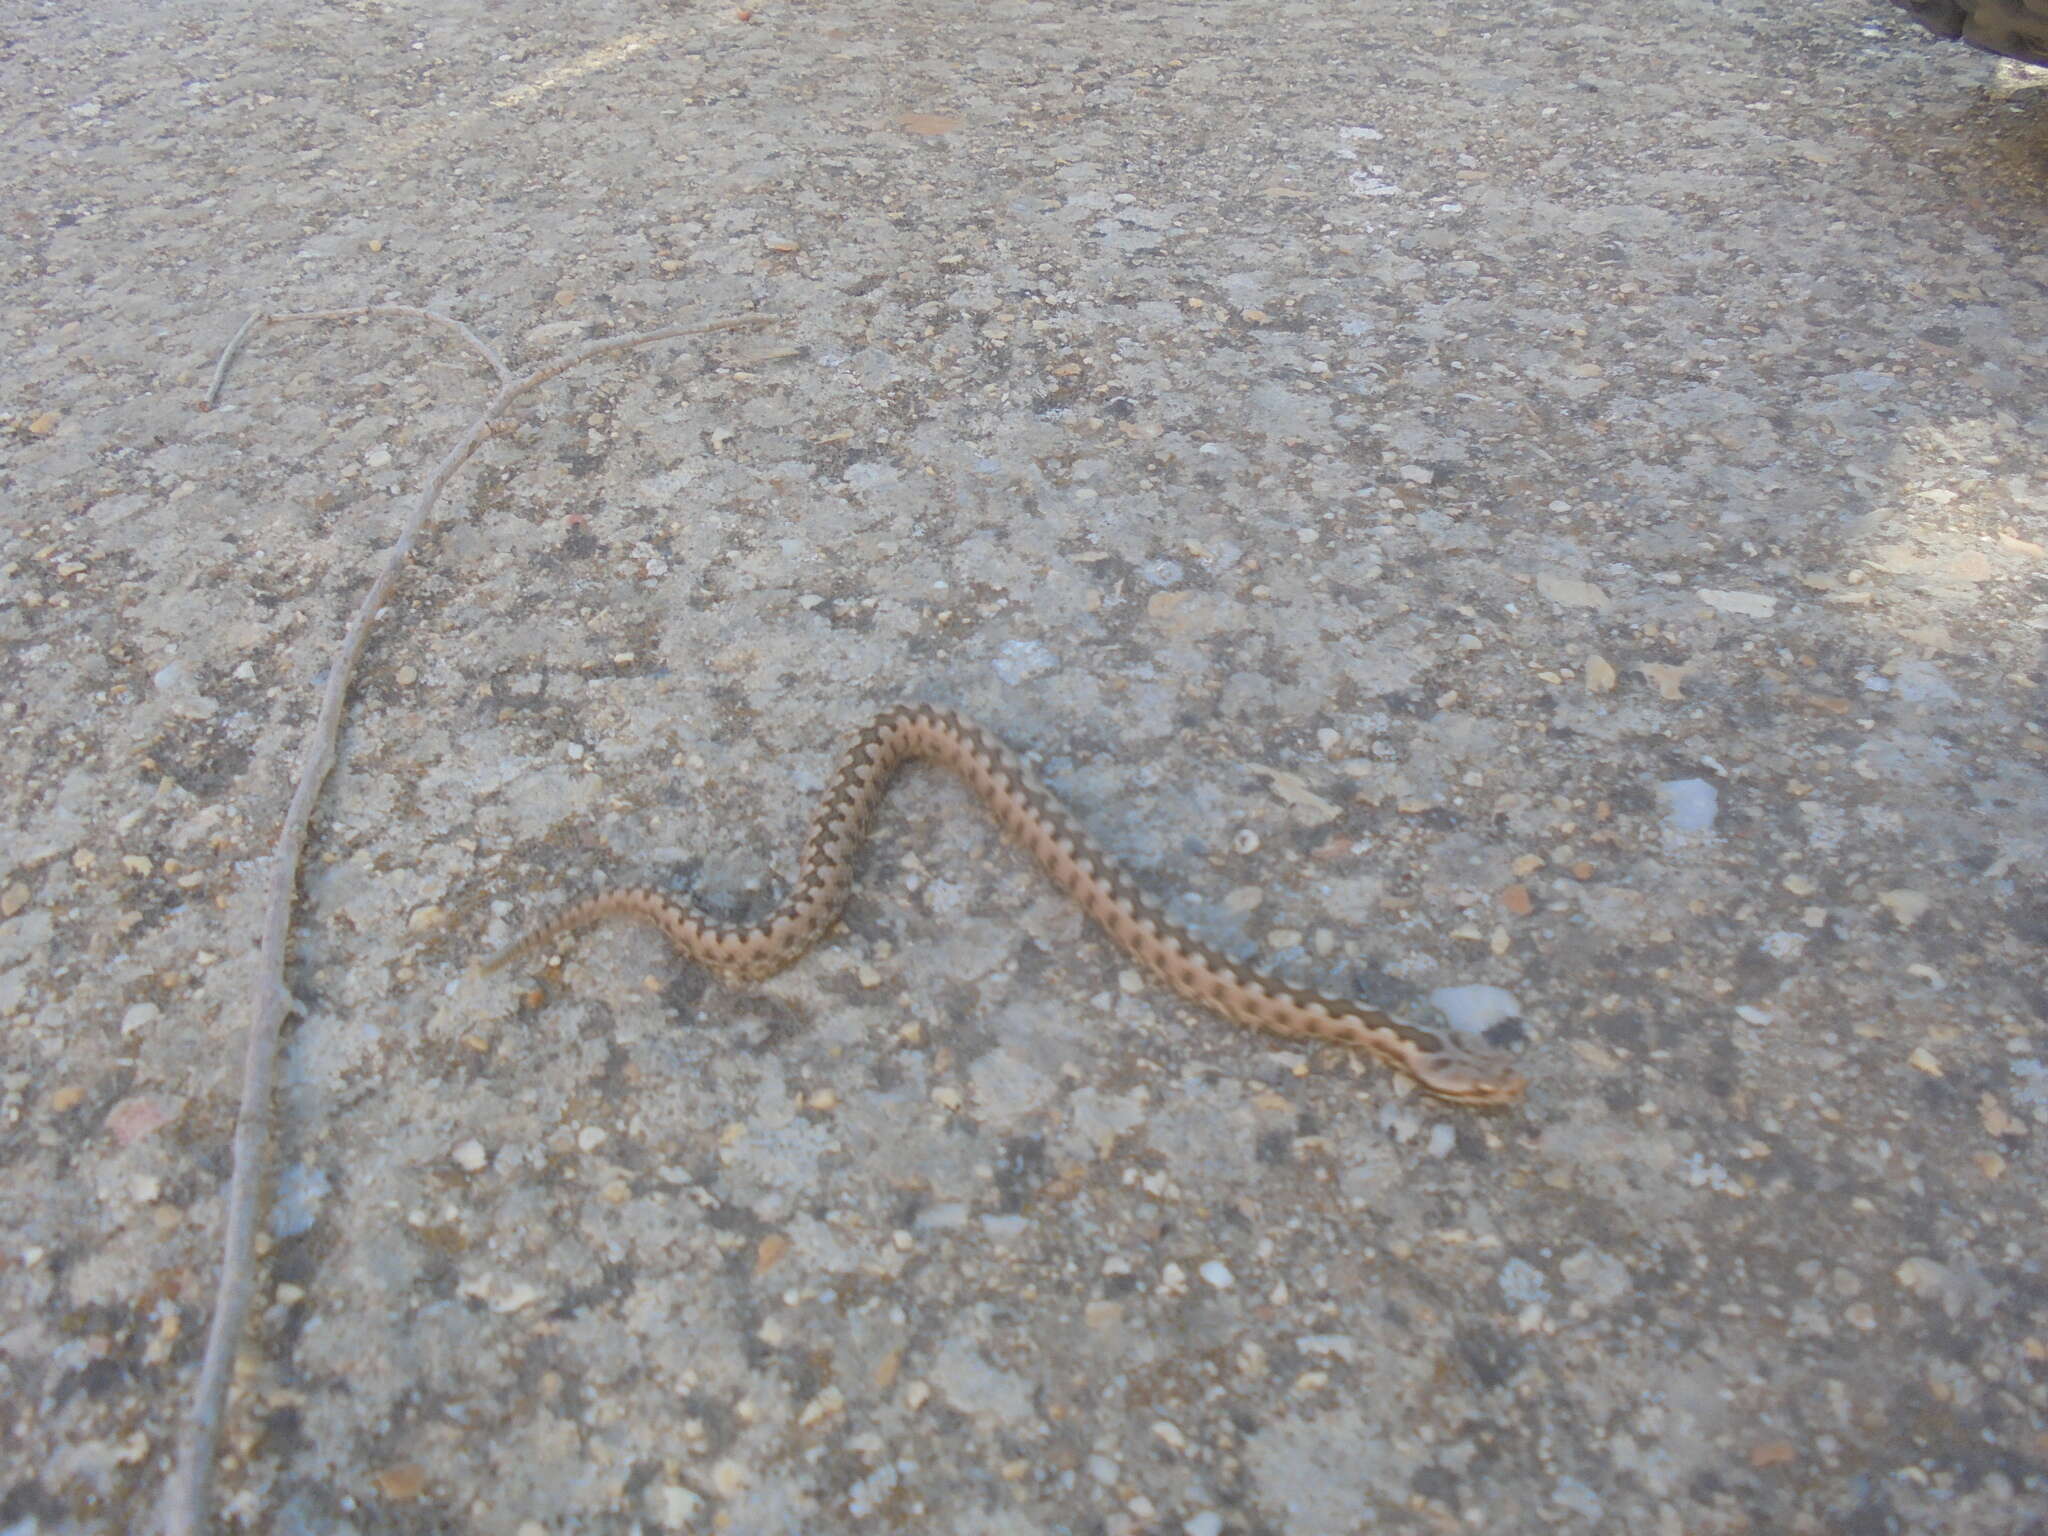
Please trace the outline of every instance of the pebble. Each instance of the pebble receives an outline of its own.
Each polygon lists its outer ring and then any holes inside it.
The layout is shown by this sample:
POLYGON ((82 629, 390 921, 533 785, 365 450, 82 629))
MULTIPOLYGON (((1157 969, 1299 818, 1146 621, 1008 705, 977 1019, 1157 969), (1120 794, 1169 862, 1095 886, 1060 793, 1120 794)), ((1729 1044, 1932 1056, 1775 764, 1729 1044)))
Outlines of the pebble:
POLYGON ((1498 1276, 1498 1284, 1503 1295, 1510 1303, 1518 1305, 1531 1304, 1539 1305, 1548 1300, 1547 1281, 1543 1273, 1520 1258, 1510 1258, 1502 1267, 1498 1276))
POLYGON ((807 1403, 798 1415, 798 1424, 802 1427, 812 1427, 842 1413, 846 1407, 842 1389, 829 1384, 807 1403))
POLYGON ((1978 1106, 1980 1121, 1986 1133, 1992 1136, 2018 1138, 2026 1136, 2026 1128, 2008 1113, 1995 1094, 1987 1092, 1980 1096, 1978 1106))
POLYGON ((1302 1335, 1295 1340, 1297 1350, 1304 1355, 1332 1357, 1349 1362, 1356 1359, 1356 1344, 1352 1336, 1339 1334, 1302 1335))
POLYGON ((414 1463, 403 1463, 382 1469, 371 1477, 371 1482, 382 1498, 394 1502, 408 1502, 419 1497, 427 1488, 427 1477, 424 1469, 414 1463))
POLYGON ((1231 1270, 1220 1261, 1210 1260, 1201 1265, 1198 1271, 1204 1281, 1213 1288, 1219 1290, 1230 1289, 1235 1283, 1235 1278, 1231 1270))
POLYGON ((750 1479, 748 1472, 742 1465, 730 1458, 718 1462, 712 1469, 711 1480, 714 1491, 722 1498, 734 1498, 749 1485, 750 1479))
POLYGON ((1608 596, 1599 585, 1581 580, 1545 574, 1536 578, 1536 589, 1545 597, 1561 606, 1605 609, 1609 604, 1608 596))
POLYGON ((298 1236, 311 1229, 315 1222, 320 1208, 331 1189, 331 1182, 324 1170, 300 1162, 287 1168, 278 1177, 269 1219, 269 1228, 274 1237, 282 1239, 298 1236))
POLYGON ((145 1139, 172 1121, 176 1116, 175 1108, 157 1095, 137 1095, 121 1100, 107 1114, 105 1126, 119 1147, 127 1147, 145 1139))
POLYGON ((1705 604, 1718 612, 1763 618, 1772 616, 1778 599, 1766 594, 1710 589, 1700 589, 1695 593, 1705 604))
POLYGON ((1060 666, 1059 659, 1046 645, 1034 640, 1015 640, 1005 644, 991 664, 993 670, 1005 683, 1015 686, 1058 670, 1060 666))
POLYGON ((1878 902, 1889 911, 1902 929, 1912 927, 1931 907, 1931 899, 1924 893, 1909 889, 1895 889, 1879 893, 1878 902))
POLYGON ((675 1530, 686 1529, 697 1520, 703 1506, 703 1499, 693 1491, 678 1484, 663 1484, 657 1492, 653 1501, 653 1516, 664 1529, 675 1530))
POLYGON ((1664 807, 1664 824, 1673 830, 1684 832, 1705 832, 1713 829, 1718 811, 1718 791, 1712 783, 1702 779, 1690 778, 1663 782, 1657 786, 1657 793, 1664 807))
POLYGON ((1603 1504, 1595 1490, 1579 1479, 1569 1476, 1561 1476, 1553 1487, 1552 1500, 1557 1505, 1590 1521, 1597 1521, 1602 1517, 1603 1504))
POLYGON ((1693 670, 1690 664, 1678 665, 1659 663, 1643 663, 1636 668, 1657 690, 1660 697, 1668 701, 1678 702, 1683 700, 1683 683, 1693 670))
POLYGON ((1324 825, 1341 817, 1343 809, 1311 790, 1301 775, 1252 763, 1250 771, 1266 779, 1273 793, 1293 810, 1300 821, 1309 826, 1324 825))
POLYGON ((1464 985, 1436 989, 1428 994, 1428 1002, 1441 1013, 1453 1030, 1471 1032, 1482 1031, 1503 1020, 1521 1017, 1520 1005, 1514 994, 1502 988, 1486 985, 1464 985))

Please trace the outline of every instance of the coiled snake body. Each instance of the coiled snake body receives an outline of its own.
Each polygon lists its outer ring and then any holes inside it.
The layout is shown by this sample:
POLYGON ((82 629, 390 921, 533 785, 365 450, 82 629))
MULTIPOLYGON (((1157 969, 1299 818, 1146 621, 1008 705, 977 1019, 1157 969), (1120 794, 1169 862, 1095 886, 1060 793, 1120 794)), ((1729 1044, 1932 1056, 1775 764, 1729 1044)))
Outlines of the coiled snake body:
POLYGON ((572 930, 613 915, 649 921, 662 931, 676 950, 725 977, 752 981, 774 974, 804 954, 836 921, 852 889, 854 861, 897 767, 912 758, 937 763, 960 775, 998 821, 1117 945, 1175 992, 1238 1023, 1282 1036, 1338 1043, 1362 1049, 1442 1099, 1469 1105, 1503 1105, 1521 1097, 1526 1083, 1505 1057, 1475 1050, 1359 1002, 1298 988, 1241 965, 1171 924, 1143 897, 1121 866, 1092 845, 1057 799, 996 736, 957 712, 921 705, 903 705, 881 713, 849 747, 813 817, 796 886, 770 917, 748 928, 720 924, 674 896, 640 886, 609 889, 567 906, 487 959, 481 968, 496 971, 572 930))

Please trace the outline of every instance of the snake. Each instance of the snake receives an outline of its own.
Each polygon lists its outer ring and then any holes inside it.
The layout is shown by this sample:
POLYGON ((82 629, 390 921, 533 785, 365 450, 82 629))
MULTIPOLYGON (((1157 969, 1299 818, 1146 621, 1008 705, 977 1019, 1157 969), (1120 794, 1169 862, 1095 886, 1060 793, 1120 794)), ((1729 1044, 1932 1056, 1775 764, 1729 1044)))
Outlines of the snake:
POLYGON ((920 760, 948 769, 962 779, 998 823, 1122 951, 1179 996, 1241 1025, 1291 1039, 1334 1043, 1363 1051, 1443 1101, 1470 1106, 1504 1106, 1521 1098, 1527 1083, 1506 1056, 1402 1020, 1364 1002, 1308 990, 1239 963, 1167 919, 1142 893, 1124 867, 1093 844, 1058 799, 995 733, 951 709, 905 703, 878 714, 848 746, 813 814, 795 886, 769 917, 746 927, 720 922, 678 896, 637 884, 604 889, 562 907, 480 962, 482 972, 498 971, 575 931, 612 916, 639 920, 657 927, 677 952, 730 981, 755 982, 780 972, 808 951, 838 920, 854 886, 856 858, 900 765, 920 760))

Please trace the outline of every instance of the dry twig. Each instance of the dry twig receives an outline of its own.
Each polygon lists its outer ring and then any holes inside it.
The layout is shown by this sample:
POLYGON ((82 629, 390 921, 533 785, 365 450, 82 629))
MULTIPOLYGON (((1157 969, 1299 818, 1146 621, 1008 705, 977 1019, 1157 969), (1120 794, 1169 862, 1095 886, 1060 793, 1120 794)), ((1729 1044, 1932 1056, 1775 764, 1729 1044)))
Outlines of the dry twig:
POLYGON ((274 315, 259 311, 251 314, 222 350, 204 404, 208 410, 216 405, 228 372, 246 339, 259 324, 303 323, 361 318, 374 315, 389 315, 424 319, 452 329, 487 361, 502 385, 512 381, 510 370, 496 352, 467 326, 451 317, 421 307, 396 304, 378 304, 336 310, 291 312, 274 315))
POLYGON ((163 1508, 165 1536, 196 1536, 208 1516, 232 1363, 252 1301, 254 1245, 260 1217, 259 1202, 269 1147, 277 1047, 283 1020, 295 1005, 283 982, 285 943, 310 816, 334 760, 342 715, 352 674, 374 619, 391 595, 419 533, 451 478, 516 399, 583 362, 669 339, 776 323, 774 316, 747 316, 695 325, 676 325, 595 342, 517 378, 489 345, 458 320, 414 306, 382 304, 351 309, 252 315, 224 348, 205 400, 209 409, 216 402, 234 357, 256 326, 386 315, 422 318, 452 329, 490 364, 501 384, 495 395, 434 470, 347 628, 327 673, 316 718, 307 736, 297 783, 272 855, 228 1195, 225 1236, 216 1297, 200 1371, 163 1508))

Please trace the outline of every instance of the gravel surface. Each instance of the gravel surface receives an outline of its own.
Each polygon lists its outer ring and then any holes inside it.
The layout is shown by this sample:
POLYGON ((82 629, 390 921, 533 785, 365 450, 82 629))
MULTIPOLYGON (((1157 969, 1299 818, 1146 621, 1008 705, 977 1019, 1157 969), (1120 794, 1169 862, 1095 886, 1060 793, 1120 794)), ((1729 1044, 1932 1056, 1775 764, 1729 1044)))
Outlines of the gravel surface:
POLYGON ((449 5, 6 4, 0 461, 0 1533, 139 1531, 161 1493, 208 1317, 267 857, 334 639, 408 502, 493 384, 450 332, 396 318, 258 330, 214 412, 197 410, 220 348, 248 313, 402 300, 454 314, 527 367, 596 335, 757 312, 774 325, 590 364, 547 385, 458 479, 366 654, 301 887, 272 1213, 220 1474, 234 1530, 1346 1536, 1353 1532, 2042 1533, 2048 1489, 2048 74, 1935 41, 1891 5, 1383 3, 449 5), (844 929, 772 982, 724 987, 628 926, 584 934, 534 977, 470 977, 474 958, 593 880, 687 886, 734 913, 774 897, 844 733, 899 697, 962 707, 1006 736, 1175 915, 1236 955, 1482 1034, 1532 1075, 1527 1103, 1495 1114, 1441 1107, 1368 1062, 1228 1027, 1144 983, 948 780, 912 774, 885 809, 844 929))

